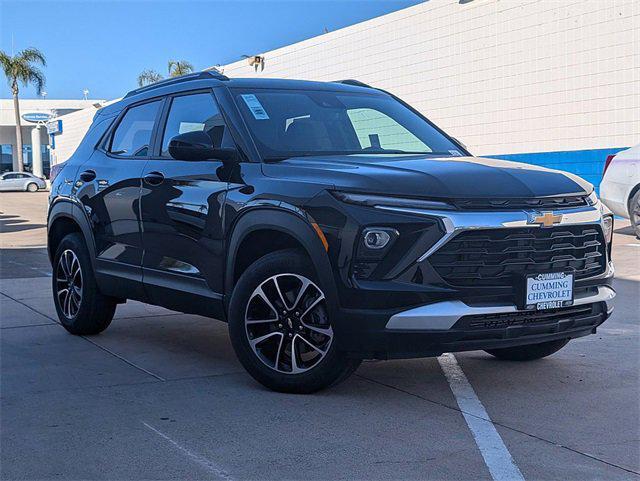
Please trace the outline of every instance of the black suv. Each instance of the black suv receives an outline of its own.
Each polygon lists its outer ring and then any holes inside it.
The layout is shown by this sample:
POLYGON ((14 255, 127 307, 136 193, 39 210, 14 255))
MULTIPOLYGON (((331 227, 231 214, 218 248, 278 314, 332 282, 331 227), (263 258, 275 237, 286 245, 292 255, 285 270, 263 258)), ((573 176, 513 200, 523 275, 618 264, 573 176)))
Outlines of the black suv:
POLYGON ((84 140, 53 181, 48 220, 48 246, 53 268, 53 296, 60 321, 69 332, 80 335, 98 334, 109 325, 117 304, 133 299, 227 321, 232 344, 242 364, 255 379, 276 391, 311 392, 343 380, 366 358, 382 359, 436 356, 444 352, 482 349, 501 359, 526 360, 541 358, 555 352, 573 338, 590 334, 611 314, 607 302, 614 297, 610 256, 613 222, 588 183, 572 175, 529 165, 470 156, 462 145, 394 95, 352 80, 325 83, 269 79, 230 79, 213 72, 202 72, 138 89, 98 111, 84 140))

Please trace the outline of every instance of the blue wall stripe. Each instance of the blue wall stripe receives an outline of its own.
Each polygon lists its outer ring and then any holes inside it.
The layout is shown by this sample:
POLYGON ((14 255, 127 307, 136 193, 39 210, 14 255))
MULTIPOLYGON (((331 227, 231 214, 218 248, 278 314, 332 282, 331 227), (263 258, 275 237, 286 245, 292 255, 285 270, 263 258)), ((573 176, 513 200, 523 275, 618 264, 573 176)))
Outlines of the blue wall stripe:
POLYGON ((487 155, 482 157, 495 158, 522 162, 559 170, 567 171, 578 175, 594 185, 598 193, 599 191, 599 186, 602 179, 602 173, 606 157, 616 153, 628 147, 621 147, 619 148, 597 149, 570 151, 559 151, 536 153, 528 153, 487 155))

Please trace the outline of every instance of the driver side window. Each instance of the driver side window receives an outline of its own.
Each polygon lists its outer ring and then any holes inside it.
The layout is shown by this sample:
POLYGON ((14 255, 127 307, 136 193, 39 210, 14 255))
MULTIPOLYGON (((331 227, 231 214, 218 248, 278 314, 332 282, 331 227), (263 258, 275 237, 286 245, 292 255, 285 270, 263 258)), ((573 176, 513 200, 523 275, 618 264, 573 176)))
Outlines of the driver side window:
POLYGON ((174 97, 172 100, 165 127, 162 143, 162 157, 170 157, 168 147, 171 139, 180 134, 195 131, 203 131, 208 134, 212 141, 214 148, 235 147, 217 104, 211 93, 199 93, 174 97))

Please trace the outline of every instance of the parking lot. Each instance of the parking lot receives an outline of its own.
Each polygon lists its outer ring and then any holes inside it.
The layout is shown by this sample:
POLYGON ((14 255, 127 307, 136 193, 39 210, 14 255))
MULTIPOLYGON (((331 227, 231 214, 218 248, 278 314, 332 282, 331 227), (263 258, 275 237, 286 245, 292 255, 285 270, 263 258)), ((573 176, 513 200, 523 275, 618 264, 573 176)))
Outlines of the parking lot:
POLYGON ((528 363, 500 362, 482 352, 461 353, 436 359, 363 363, 354 376, 333 389, 309 396, 284 395, 268 391, 250 379, 235 359, 224 323, 132 302, 119 306, 113 323, 101 336, 73 337, 57 324, 50 289, 50 268, 46 252, 46 194, 42 193, 0 193, 1 478, 6 479, 439 479, 481 480, 486 479, 621 480, 640 479, 640 244, 625 221, 618 221, 614 241, 617 296, 614 315, 592 336, 572 341, 565 349, 546 359, 528 363))

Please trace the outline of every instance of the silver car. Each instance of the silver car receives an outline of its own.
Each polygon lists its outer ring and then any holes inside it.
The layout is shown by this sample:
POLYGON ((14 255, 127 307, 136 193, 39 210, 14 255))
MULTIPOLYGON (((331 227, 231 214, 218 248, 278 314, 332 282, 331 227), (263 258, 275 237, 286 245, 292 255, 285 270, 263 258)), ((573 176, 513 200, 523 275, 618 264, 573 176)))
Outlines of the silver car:
POLYGON ((7 172, 0 175, 0 191, 22 191, 35 192, 41 189, 46 189, 46 184, 44 180, 27 172, 7 172))

